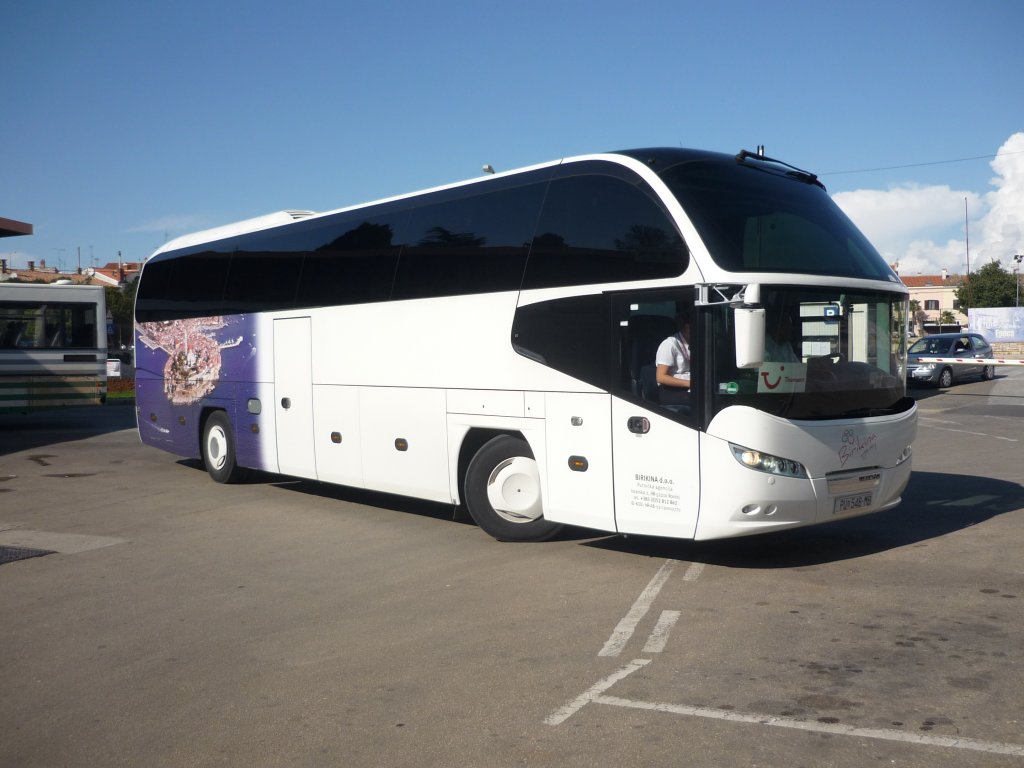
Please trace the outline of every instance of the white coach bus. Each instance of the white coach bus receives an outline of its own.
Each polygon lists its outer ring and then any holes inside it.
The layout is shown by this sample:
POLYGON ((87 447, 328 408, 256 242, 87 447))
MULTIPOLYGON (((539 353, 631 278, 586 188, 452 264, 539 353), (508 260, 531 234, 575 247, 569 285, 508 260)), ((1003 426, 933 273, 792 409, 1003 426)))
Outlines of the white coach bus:
POLYGON ((140 436, 145 443, 203 461, 215 481, 232 482, 249 468, 465 506, 481 528, 501 540, 543 540, 567 523, 605 531, 700 539, 731 537, 809 525, 893 508, 909 480, 917 411, 905 388, 907 290, 883 259, 832 201, 814 175, 758 154, 652 149, 575 157, 327 213, 285 212, 177 239, 153 254, 142 271, 136 306, 136 393, 140 436), (658 347, 688 326, 688 389, 659 384, 658 347))
POLYGON ((107 351, 104 289, 100 286, 85 286, 4 282, 0 286, 0 412, 21 412, 75 405, 98 405, 105 402, 107 391, 106 363, 107 351))

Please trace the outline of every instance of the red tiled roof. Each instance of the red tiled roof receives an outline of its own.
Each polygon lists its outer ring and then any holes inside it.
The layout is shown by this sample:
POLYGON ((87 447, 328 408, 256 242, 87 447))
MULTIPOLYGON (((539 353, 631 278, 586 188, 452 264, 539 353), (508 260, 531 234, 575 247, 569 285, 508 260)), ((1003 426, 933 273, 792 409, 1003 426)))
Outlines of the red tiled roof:
POLYGON ((900 275, 900 280, 909 288, 940 287, 958 287, 965 281, 965 277, 961 275, 948 275, 945 279, 940 275, 927 275, 905 276, 900 275))
MULTIPOLYGON (((119 285, 119 271, 117 262, 112 262, 103 267, 91 268, 84 268, 81 273, 73 272, 61 272, 54 268, 37 268, 32 270, 8 267, 7 271, 9 275, 17 275, 20 282, 29 282, 40 281, 50 283, 60 280, 67 280, 77 284, 90 283, 114 286, 119 285)), ((130 281, 135 278, 141 268, 141 264, 137 262, 124 262, 122 266, 125 279, 130 281)))
POLYGON ((89 282, 90 277, 84 274, 68 273, 63 273, 49 269, 42 270, 15 269, 8 267, 8 273, 7 277, 12 277, 16 275, 19 282, 29 282, 40 281, 50 283, 60 280, 67 280, 77 284, 89 282))

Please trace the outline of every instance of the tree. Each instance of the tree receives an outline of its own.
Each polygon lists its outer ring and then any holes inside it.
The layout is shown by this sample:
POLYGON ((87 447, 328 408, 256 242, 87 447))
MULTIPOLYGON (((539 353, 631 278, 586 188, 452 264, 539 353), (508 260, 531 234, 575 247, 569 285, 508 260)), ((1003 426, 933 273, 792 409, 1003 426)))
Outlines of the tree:
POLYGON ((955 292, 961 311, 966 313, 969 308, 992 307, 1013 307, 1015 302, 1015 284, 1014 275, 1001 267, 997 260, 985 265, 971 275, 955 292))
POLYGON ((911 299, 909 303, 910 307, 911 317, 913 322, 912 335, 922 335, 924 323, 927 321, 927 313, 922 309, 919 301, 915 299, 911 299))
POLYGON ((133 331, 133 317, 135 296, 139 280, 136 279, 122 287, 109 286, 105 288, 106 307, 113 319, 115 328, 113 339, 119 344, 130 343, 133 331))

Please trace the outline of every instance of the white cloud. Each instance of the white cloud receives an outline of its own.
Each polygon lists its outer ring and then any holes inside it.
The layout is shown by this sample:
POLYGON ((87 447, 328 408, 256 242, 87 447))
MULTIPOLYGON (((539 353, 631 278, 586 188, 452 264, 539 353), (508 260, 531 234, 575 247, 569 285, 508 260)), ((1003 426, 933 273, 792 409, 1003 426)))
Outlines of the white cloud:
POLYGON ((970 241, 971 270, 994 259, 1000 260, 1004 268, 1010 268, 1013 254, 1024 252, 1024 132, 1012 135, 999 150, 991 165, 997 175, 991 182, 995 189, 984 194, 941 186, 902 185, 888 190, 859 190, 834 194, 835 201, 862 230, 890 263, 899 263, 900 274, 937 274, 944 268, 955 275, 966 272, 967 244, 965 237, 965 199, 970 241))
POLYGON ((979 263, 983 264, 994 259, 999 259, 1004 267, 1008 267, 1010 260, 1014 254, 1024 253, 1024 132, 1015 134, 1004 144, 991 164, 997 175, 991 182, 997 188, 984 196, 989 212, 980 222, 981 235, 978 250, 979 263))

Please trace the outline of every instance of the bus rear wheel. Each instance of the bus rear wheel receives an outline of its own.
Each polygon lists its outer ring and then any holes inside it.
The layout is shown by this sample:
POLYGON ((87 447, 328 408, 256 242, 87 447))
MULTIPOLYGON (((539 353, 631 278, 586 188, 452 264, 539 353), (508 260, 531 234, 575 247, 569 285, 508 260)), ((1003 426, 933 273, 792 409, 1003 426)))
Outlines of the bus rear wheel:
POLYGON ((228 417, 224 411, 214 411, 207 419, 204 426, 202 440, 202 457, 206 468, 212 479, 219 483, 234 483, 240 481, 244 475, 244 470, 237 465, 233 433, 228 417))
POLYGON ((544 519, 539 472, 531 450, 525 440, 507 435, 501 435, 490 440, 480 448, 468 466, 464 483, 464 499, 470 515, 480 528, 499 541, 541 541, 551 538, 561 530, 562 526, 544 519))

